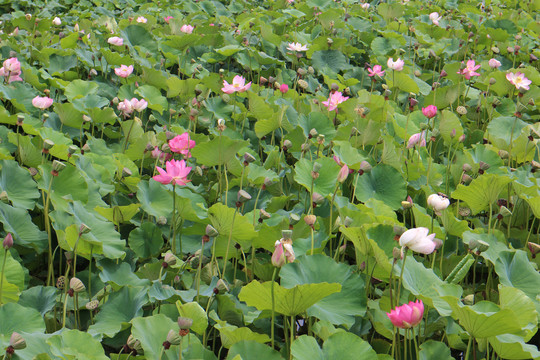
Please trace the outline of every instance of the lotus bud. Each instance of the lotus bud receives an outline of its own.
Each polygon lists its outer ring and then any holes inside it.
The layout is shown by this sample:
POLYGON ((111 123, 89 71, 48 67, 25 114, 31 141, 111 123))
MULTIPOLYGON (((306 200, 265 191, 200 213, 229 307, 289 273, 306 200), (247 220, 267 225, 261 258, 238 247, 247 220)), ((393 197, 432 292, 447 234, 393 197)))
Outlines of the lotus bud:
POLYGON ((498 154, 501 159, 508 159, 509 155, 510 154, 506 151, 504 150, 500 150, 499 149, 498 154))
POLYGON ((240 190, 237 195, 237 199, 240 203, 244 203, 250 200, 251 200, 252 196, 244 190, 240 190))
POLYGON ((342 223, 345 227, 350 227, 352 224, 353 223, 353 219, 348 216, 346 216, 342 223))
POLYGON ((3 248, 6 250, 10 249, 13 245, 14 241, 13 242, 13 237, 11 233, 7 233, 3 241, 3 248))
POLYGON ((402 251, 398 247, 394 247, 392 253, 394 261, 396 261, 400 259, 403 259, 402 251))
POLYGON ((467 113, 467 109, 463 106, 459 106, 456 108, 456 112, 461 115, 466 115, 467 113))
POLYGON ((208 235, 210 237, 215 237, 219 235, 219 232, 211 225, 207 225, 205 231, 206 235, 208 235))
POLYGON ((305 223, 310 227, 313 229, 315 222, 316 224, 316 220, 317 220, 315 215, 306 215, 304 218, 305 223))
POLYGON ((448 75, 446 71, 443 69, 440 74, 441 79, 442 78, 447 76, 448 75))
POLYGON ((2 201, 4 203, 8 204, 9 202, 9 197, 6 191, 5 190, 1 192, 0 193, 0 201, 2 201))
POLYGON ((285 240, 291 240, 292 238, 292 232, 293 234, 292 230, 282 230, 282 238, 285 240))
POLYGON ((433 239, 433 240, 435 244, 435 248, 436 250, 440 248, 443 244, 443 240, 436 238, 433 239))
POLYGON ((72 277, 70 281, 70 288, 73 289, 74 292, 77 293, 84 291, 86 289, 85 286, 81 280, 75 277, 72 277))
POLYGON ((170 330, 167 335, 166 342, 167 342, 171 345, 178 345, 180 344, 182 339, 180 335, 176 332, 174 330, 170 330))
POLYGON ((164 261, 162 265, 165 268, 169 266, 173 266, 176 265, 177 261, 176 257, 171 253, 170 252, 166 252, 164 256, 164 261))
POLYGON ((395 235, 400 236, 407 230, 405 227, 397 225, 393 226, 393 231, 395 235))
POLYGON ((222 100, 226 103, 229 103, 230 101, 230 97, 229 95, 224 93, 225 94, 221 94, 221 96, 222 100))
POLYGON ((26 348, 26 342, 22 336, 18 333, 17 332, 13 332, 10 338, 9 345, 14 350, 20 350, 26 348))
POLYGON ((417 69, 417 70, 414 71, 414 75, 417 77, 420 77, 422 73, 421 72, 421 71, 417 69))
POLYGON ((91 150, 90 146, 86 143, 86 145, 85 143, 81 149, 81 153, 86 152, 90 152, 91 150))

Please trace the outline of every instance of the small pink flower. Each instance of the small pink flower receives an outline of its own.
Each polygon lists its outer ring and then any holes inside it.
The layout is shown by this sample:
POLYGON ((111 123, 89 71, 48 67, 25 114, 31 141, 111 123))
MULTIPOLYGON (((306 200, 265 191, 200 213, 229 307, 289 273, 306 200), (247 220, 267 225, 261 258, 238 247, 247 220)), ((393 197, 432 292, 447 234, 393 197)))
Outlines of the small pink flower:
POLYGON ((4 249, 9 249, 13 246, 14 240, 13 242, 13 237, 11 233, 7 233, 7 234, 4 239, 2 243, 4 249))
POLYGON ((369 68, 368 69, 368 76, 373 77, 373 76, 377 76, 381 77, 384 75, 385 71, 383 70, 382 69, 381 65, 377 65, 373 66, 373 69, 369 68))
POLYGON ((52 23, 57 26, 60 26, 61 24, 62 23, 60 18, 56 17, 52 20, 52 23))
POLYGON ((128 66, 124 65, 121 65, 120 68, 115 68, 114 70, 116 75, 123 78, 127 78, 133 71, 133 65, 128 66))
POLYGON ((289 89, 288 85, 286 84, 281 84, 280 89, 280 90, 282 93, 283 94, 287 93, 289 89))
POLYGON ((493 58, 489 60, 488 63, 489 66, 494 69, 498 68, 502 65, 501 62, 493 58))
POLYGON ((168 24, 169 24, 169 21, 175 17, 172 16, 166 16, 168 17, 164 17, 164 21, 168 24))
POLYGON ((430 119, 436 116, 438 108, 434 105, 430 105, 422 109, 422 112, 426 117, 430 119))
POLYGON ((191 34, 193 32, 194 28, 193 26, 184 24, 184 25, 181 26, 180 31, 187 34, 191 34))
POLYGON ((130 101, 132 109, 138 112, 142 112, 143 110, 147 108, 148 104, 144 99, 139 100, 135 98, 132 98, 130 101))
POLYGON ((172 156, 172 154, 167 153, 160 150, 158 146, 155 146, 151 153, 152 158, 161 160, 162 162, 165 161, 169 160, 172 156))
POLYGON ((113 36, 115 37, 110 37, 107 41, 109 44, 117 46, 122 46, 123 44, 123 39, 120 37, 119 37, 113 36))
POLYGON ((457 72, 457 74, 461 74, 462 75, 468 80, 473 76, 479 76, 481 75, 475 71, 480 68, 481 64, 476 65, 474 60, 468 60, 465 68, 457 72))
POLYGON ((303 45, 300 43, 288 43, 287 49, 291 51, 301 52, 302 51, 307 51, 308 49, 307 45, 303 45))
POLYGON ((338 174, 337 180, 339 183, 343 183, 347 178, 349 174, 349 169, 347 165, 345 163, 341 168, 338 174))
POLYGON ((52 99, 48 97, 44 97, 36 96, 37 97, 33 98, 32 103, 33 106, 42 110, 44 110, 50 107, 53 103, 53 99, 52 99))
POLYGON ((518 73, 507 73, 506 76, 507 80, 512 84, 519 90, 520 89, 529 90, 529 85, 533 82, 527 78, 526 78, 524 74, 520 72, 516 72, 518 73))
POLYGON ((241 76, 237 75, 233 78, 232 84, 230 84, 225 80, 224 79, 222 91, 227 94, 231 94, 235 92, 243 92, 247 91, 250 87, 251 85, 251 81, 247 84, 245 84, 245 78, 241 76))
POLYGON ((144 17, 143 16, 139 16, 138 18, 137 16, 136 22, 141 23, 147 23, 147 19, 144 17))
POLYGON ((295 254, 292 246, 289 241, 282 239, 275 241, 275 249, 273 254, 271 258, 272 265, 276 267, 280 267, 288 263, 294 262, 295 258, 295 254))
POLYGON ((419 324, 423 318, 424 308, 423 302, 420 299, 415 302, 411 302, 397 307, 387 314, 393 325, 399 328, 405 329, 409 329, 419 324))
POLYGON ((425 131, 420 132, 422 133, 417 133, 412 135, 409 139, 407 145, 406 149, 412 148, 416 145, 420 146, 421 147, 426 147, 425 131))
POLYGON ((130 100, 125 99, 117 105, 118 110, 122 111, 123 115, 126 116, 130 114, 134 111, 133 106, 130 100))
POLYGON ((169 146, 172 152, 179 153, 187 157, 187 158, 191 157, 190 150, 195 147, 196 143, 194 140, 191 140, 189 134, 186 132, 182 134, 174 137, 173 139, 169 140, 169 146))
POLYGON ((398 58, 394 63, 393 58, 389 58, 387 62, 387 66, 393 70, 398 71, 403 71, 404 61, 399 58, 398 58))
POLYGON ((370 3, 362 3, 361 6, 362 9, 367 10, 370 8, 370 3))
POLYGON ((156 166, 156 168, 160 174, 153 177, 154 180, 159 182, 165 185, 172 183, 178 185, 186 185, 190 180, 186 179, 192 168, 186 166, 186 162, 183 160, 178 161, 174 159, 166 162, 166 170, 156 166))
POLYGON ((438 12, 433 12, 429 14, 429 17, 433 24, 439 26, 439 21, 441 18, 441 16, 439 16, 438 12))
POLYGON ((328 108, 328 111, 331 111, 336 110, 338 105, 343 102, 347 100, 349 97, 344 97, 341 92, 333 92, 335 93, 331 93, 327 101, 323 101, 322 104, 328 108))

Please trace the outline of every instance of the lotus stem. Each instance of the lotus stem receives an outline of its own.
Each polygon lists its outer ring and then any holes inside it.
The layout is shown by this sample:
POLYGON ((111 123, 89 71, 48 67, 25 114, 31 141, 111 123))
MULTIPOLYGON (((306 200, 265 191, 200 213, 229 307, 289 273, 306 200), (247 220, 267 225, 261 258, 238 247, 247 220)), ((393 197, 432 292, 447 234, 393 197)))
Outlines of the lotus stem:
POLYGON ((3 303, 2 298, 3 287, 4 277, 4 273, 7 256, 8 249, 4 249, 4 256, 3 260, 2 265, 0 276, 0 305, 4 304, 3 303))
POLYGON ((271 346, 273 350, 274 348, 275 334, 275 298, 274 287, 275 279, 277 272, 277 267, 275 267, 273 272, 271 286, 271 297, 272 305, 271 326, 271 346))

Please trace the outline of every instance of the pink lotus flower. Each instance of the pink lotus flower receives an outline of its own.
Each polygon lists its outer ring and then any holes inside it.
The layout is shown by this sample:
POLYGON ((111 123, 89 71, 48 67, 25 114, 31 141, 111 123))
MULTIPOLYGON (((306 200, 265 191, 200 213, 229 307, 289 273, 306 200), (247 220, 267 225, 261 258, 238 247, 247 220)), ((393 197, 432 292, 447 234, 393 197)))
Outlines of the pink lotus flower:
POLYGON ((174 137, 173 139, 169 140, 169 146, 172 152, 179 153, 187 157, 187 158, 191 157, 190 150, 195 147, 196 143, 194 140, 191 140, 189 134, 186 132, 182 134, 174 137))
POLYGON ((439 26, 439 21, 441 18, 441 16, 439 16, 438 12, 433 12, 429 14, 429 17, 433 24, 439 26))
POLYGON ((155 146, 151 153, 152 158, 161 160, 162 162, 165 161, 169 160, 172 156, 172 154, 167 153, 160 150, 158 146, 155 146))
POLYGON ((283 94, 287 93, 289 89, 288 85, 286 84, 281 84, 280 89, 280 90, 282 93, 283 94))
POLYGON ((193 26, 184 24, 184 25, 181 26, 180 31, 187 34, 191 34, 193 32, 194 28, 193 26))
POLYGON ((175 17, 172 16, 166 16, 168 17, 164 17, 164 21, 168 24, 169 24, 169 21, 175 17))
POLYGON ((159 182, 165 185, 172 183, 178 185, 186 185, 190 180, 186 179, 192 168, 190 167, 186 167, 186 162, 183 160, 178 161, 174 159, 166 162, 166 171, 161 168, 156 166, 156 168, 160 174, 153 177, 154 180, 159 182))
POLYGON ((147 108, 148 104, 144 99, 139 100, 135 98, 132 98, 130 101, 132 109, 138 112, 142 112, 143 110, 147 108))
POLYGON ((3 64, 4 71, 7 73, 20 73, 21 69, 21 65, 17 58, 15 56, 4 61, 3 64))
POLYGON ((440 195, 438 194, 432 194, 428 197, 427 201, 427 205, 431 208, 438 214, 442 211, 446 209, 450 204, 450 202, 448 198, 440 195))
POLYGON ((392 69, 396 71, 403 71, 404 61, 399 58, 398 58, 394 63, 393 58, 389 58, 387 62, 387 66, 392 69))
POLYGON ((426 147, 425 131, 421 131, 423 132, 413 134, 409 139, 406 148, 408 149, 412 148, 416 145, 420 146, 421 147, 426 147))
POLYGON ((107 41, 109 44, 117 46, 122 46, 123 44, 123 39, 120 37, 119 37, 113 36, 115 37, 110 37, 107 41))
POLYGON ((399 328, 405 329, 409 329, 419 324, 423 318, 424 308, 423 302, 420 299, 415 302, 409 302, 409 304, 405 304, 397 307, 389 313, 387 315, 391 321, 393 325, 399 328))
POLYGON ((498 68, 502 65, 501 62, 493 58, 489 60, 488 63, 489 66, 494 69, 498 68))
POLYGON ((123 78, 127 78, 133 71, 133 65, 128 66, 124 65, 121 65, 120 68, 115 68, 114 70, 116 75, 123 78))
POLYGON ((275 249, 273 254, 271 258, 272 265, 276 267, 280 267, 288 263, 294 262, 295 258, 295 254, 291 243, 283 239, 275 241, 275 249))
POLYGON ((331 93, 327 101, 323 101, 322 104, 328 108, 328 111, 331 111, 336 110, 338 105, 343 102, 347 100, 349 97, 344 97, 341 92, 333 92, 335 93, 331 93))
POLYGON ((122 111, 123 115, 126 117, 134 111, 133 106, 130 100, 129 100, 126 99, 121 102, 119 102, 117 106, 118 110, 122 111))
POLYGON ((231 94, 235 92, 243 92, 247 91, 250 87, 251 85, 251 81, 247 84, 245 84, 245 78, 241 76, 237 75, 233 78, 232 84, 229 84, 225 79, 224 81, 222 91, 227 94, 231 94))
POLYGON ((37 97, 33 98, 32 103, 33 106, 42 110, 44 110, 50 107, 53 103, 53 99, 52 99, 48 97, 44 97, 36 96, 37 97))
POLYGON ((308 49, 307 45, 303 45, 300 43, 288 43, 287 49, 291 51, 301 52, 302 51, 307 51, 308 49))
POLYGON ((512 84, 519 90, 521 88, 525 90, 529 90, 529 85, 533 82, 527 78, 526 78, 524 74, 520 72, 516 72, 518 73, 507 73, 506 76, 507 80, 512 84))
POLYGON ((52 23, 57 26, 60 26, 61 24, 62 23, 60 18, 56 17, 52 20, 52 23))
POLYGON ((465 68, 457 72, 457 74, 461 74, 462 75, 468 80, 473 76, 479 76, 481 75, 475 71, 480 68, 481 64, 476 65, 474 60, 468 60, 465 68))
POLYGON ((147 19, 144 17, 143 16, 139 16, 138 18, 137 16, 136 22, 141 23, 147 23, 147 19))
POLYGON ((399 241, 400 245, 404 248, 408 248, 415 252, 423 254, 431 254, 435 250, 436 244, 434 241, 435 234, 429 234, 429 229, 422 227, 407 230, 401 235, 399 241))
POLYGON ((373 69, 369 68, 368 69, 368 76, 373 77, 373 76, 377 76, 381 77, 384 75, 385 71, 383 70, 382 69, 381 65, 377 65, 373 66, 373 69))
POLYGON ((339 183, 343 183, 347 178, 350 172, 348 167, 345 163, 341 168, 338 174, 337 180, 339 183))
POLYGON ((361 6, 362 9, 367 10, 370 8, 370 3, 362 3, 361 6))
POLYGON ((422 112, 426 117, 430 119, 436 116, 437 112, 437 107, 434 105, 430 105, 426 107, 424 108, 422 108, 422 112))

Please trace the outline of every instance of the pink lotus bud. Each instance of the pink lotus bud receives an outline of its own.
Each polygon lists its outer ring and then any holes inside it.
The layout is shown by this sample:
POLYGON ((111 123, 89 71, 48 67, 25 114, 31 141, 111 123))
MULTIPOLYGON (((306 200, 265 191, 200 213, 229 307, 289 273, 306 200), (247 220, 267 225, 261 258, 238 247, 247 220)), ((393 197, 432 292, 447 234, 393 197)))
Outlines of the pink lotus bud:
POLYGON ((9 249, 13 246, 14 240, 13 242, 13 237, 11 233, 8 233, 5 237, 3 241, 3 246, 5 250, 9 249))
POLYGON ((280 91, 284 94, 288 92, 289 88, 287 84, 281 84, 280 89, 280 91))

